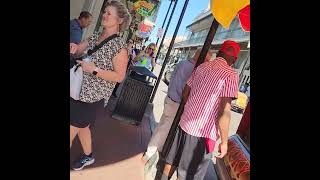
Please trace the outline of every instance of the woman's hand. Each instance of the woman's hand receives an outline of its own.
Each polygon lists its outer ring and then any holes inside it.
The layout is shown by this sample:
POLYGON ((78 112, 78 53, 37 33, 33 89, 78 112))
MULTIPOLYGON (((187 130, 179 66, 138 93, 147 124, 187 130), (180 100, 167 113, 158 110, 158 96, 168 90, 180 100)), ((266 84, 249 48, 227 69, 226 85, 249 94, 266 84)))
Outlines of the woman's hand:
POLYGON ((72 43, 70 43, 70 53, 72 54, 76 54, 77 50, 78 52, 78 47, 80 47, 76 44, 72 43))
POLYGON ((82 61, 77 60, 77 64, 78 62, 81 66, 83 71, 85 72, 92 73, 96 67, 94 63, 92 62, 89 63, 82 61))

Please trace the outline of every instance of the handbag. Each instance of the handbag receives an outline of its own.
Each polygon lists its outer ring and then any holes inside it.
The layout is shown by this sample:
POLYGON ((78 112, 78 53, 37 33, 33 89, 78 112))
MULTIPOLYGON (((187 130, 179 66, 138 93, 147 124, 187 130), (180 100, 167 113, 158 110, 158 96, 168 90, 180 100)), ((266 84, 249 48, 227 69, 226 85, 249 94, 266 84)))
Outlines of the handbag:
POLYGON ((70 97, 74 99, 75 100, 79 100, 80 93, 81 89, 83 76, 83 72, 81 67, 74 65, 70 70, 70 97))
MULTIPOLYGON (((83 76, 83 72, 80 64, 76 63, 70 70, 70 97, 74 99, 75 100, 79 100, 80 96, 81 89, 82 85, 83 76)), ((119 36, 117 34, 113 34, 115 35, 112 35, 107 38, 98 45, 96 45, 93 49, 89 49, 87 53, 88 56, 90 56, 99 49, 106 43, 111 40, 119 36)), ((75 58, 71 55, 70 54, 70 59, 73 58, 76 60, 81 60, 85 59, 84 56, 79 58, 75 58)), ((87 60, 86 62, 88 62, 87 60)))

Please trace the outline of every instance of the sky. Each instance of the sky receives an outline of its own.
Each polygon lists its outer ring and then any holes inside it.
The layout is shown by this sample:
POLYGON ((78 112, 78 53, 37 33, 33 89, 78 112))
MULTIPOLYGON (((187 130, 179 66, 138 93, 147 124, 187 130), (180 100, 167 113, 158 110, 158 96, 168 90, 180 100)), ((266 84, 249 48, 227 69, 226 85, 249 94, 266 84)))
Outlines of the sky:
MULTIPOLYGON (((189 2, 183 18, 178 32, 177 36, 186 36, 188 31, 186 30, 186 26, 190 24, 196 16, 200 14, 203 10, 207 8, 209 3, 209 0, 189 0, 189 2)), ((157 33, 158 29, 162 26, 165 16, 170 4, 169 0, 162 0, 156 21, 156 25, 153 30, 150 36, 149 41, 150 42, 156 42, 157 38, 157 33)), ((185 2, 185 0, 178 0, 178 4, 176 6, 175 11, 171 20, 171 22, 167 32, 166 37, 172 37, 174 33, 177 24, 185 2)), ((172 4, 171 9, 169 12, 166 23, 167 22, 168 22, 170 15, 171 11, 173 8, 174 4, 172 4)), ((165 24, 164 29, 165 29, 167 24, 165 24)), ((158 42, 160 43, 161 38, 158 42)))

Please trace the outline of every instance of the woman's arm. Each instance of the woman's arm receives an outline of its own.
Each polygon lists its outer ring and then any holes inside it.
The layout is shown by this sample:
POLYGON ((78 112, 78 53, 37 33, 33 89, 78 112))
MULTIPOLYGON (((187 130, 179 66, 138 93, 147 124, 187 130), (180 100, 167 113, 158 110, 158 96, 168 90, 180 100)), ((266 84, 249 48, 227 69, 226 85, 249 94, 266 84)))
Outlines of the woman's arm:
POLYGON ((93 62, 89 63, 87 63, 83 61, 76 61, 81 64, 83 71, 91 73, 95 70, 97 71, 97 77, 101 78, 108 81, 116 82, 120 82, 124 79, 126 72, 128 61, 128 56, 127 49, 121 49, 119 53, 112 59, 114 69, 113 71, 107 70, 97 69, 94 63, 93 62))

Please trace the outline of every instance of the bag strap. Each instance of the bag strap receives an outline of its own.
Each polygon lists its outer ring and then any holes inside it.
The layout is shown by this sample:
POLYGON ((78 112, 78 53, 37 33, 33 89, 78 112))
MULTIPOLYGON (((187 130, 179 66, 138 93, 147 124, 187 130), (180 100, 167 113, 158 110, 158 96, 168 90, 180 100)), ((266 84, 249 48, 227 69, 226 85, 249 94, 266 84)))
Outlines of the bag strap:
POLYGON ((104 40, 98 45, 97 44, 94 48, 93 46, 93 49, 89 49, 87 52, 87 54, 90 56, 91 55, 99 49, 106 43, 111 40, 117 37, 119 37, 118 34, 114 34, 108 37, 104 40))
MULTIPOLYGON (((108 37, 104 40, 98 45, 94 46, 94 48, 93 49, 89 49, 87 52, 87 55, 91 56, 89 55, 91 55, 99 49, 106 43, 111 40, 117 37, 119 37, 118 34, 114 34, 108 37)), ((74 71, 75 73, 80 66, 80 64, 76 64, 76 69, 75 67, 74 71)), ((76 58, 75 60, 82 60, 83 57, 78 57, 80 58, 76 58)))

